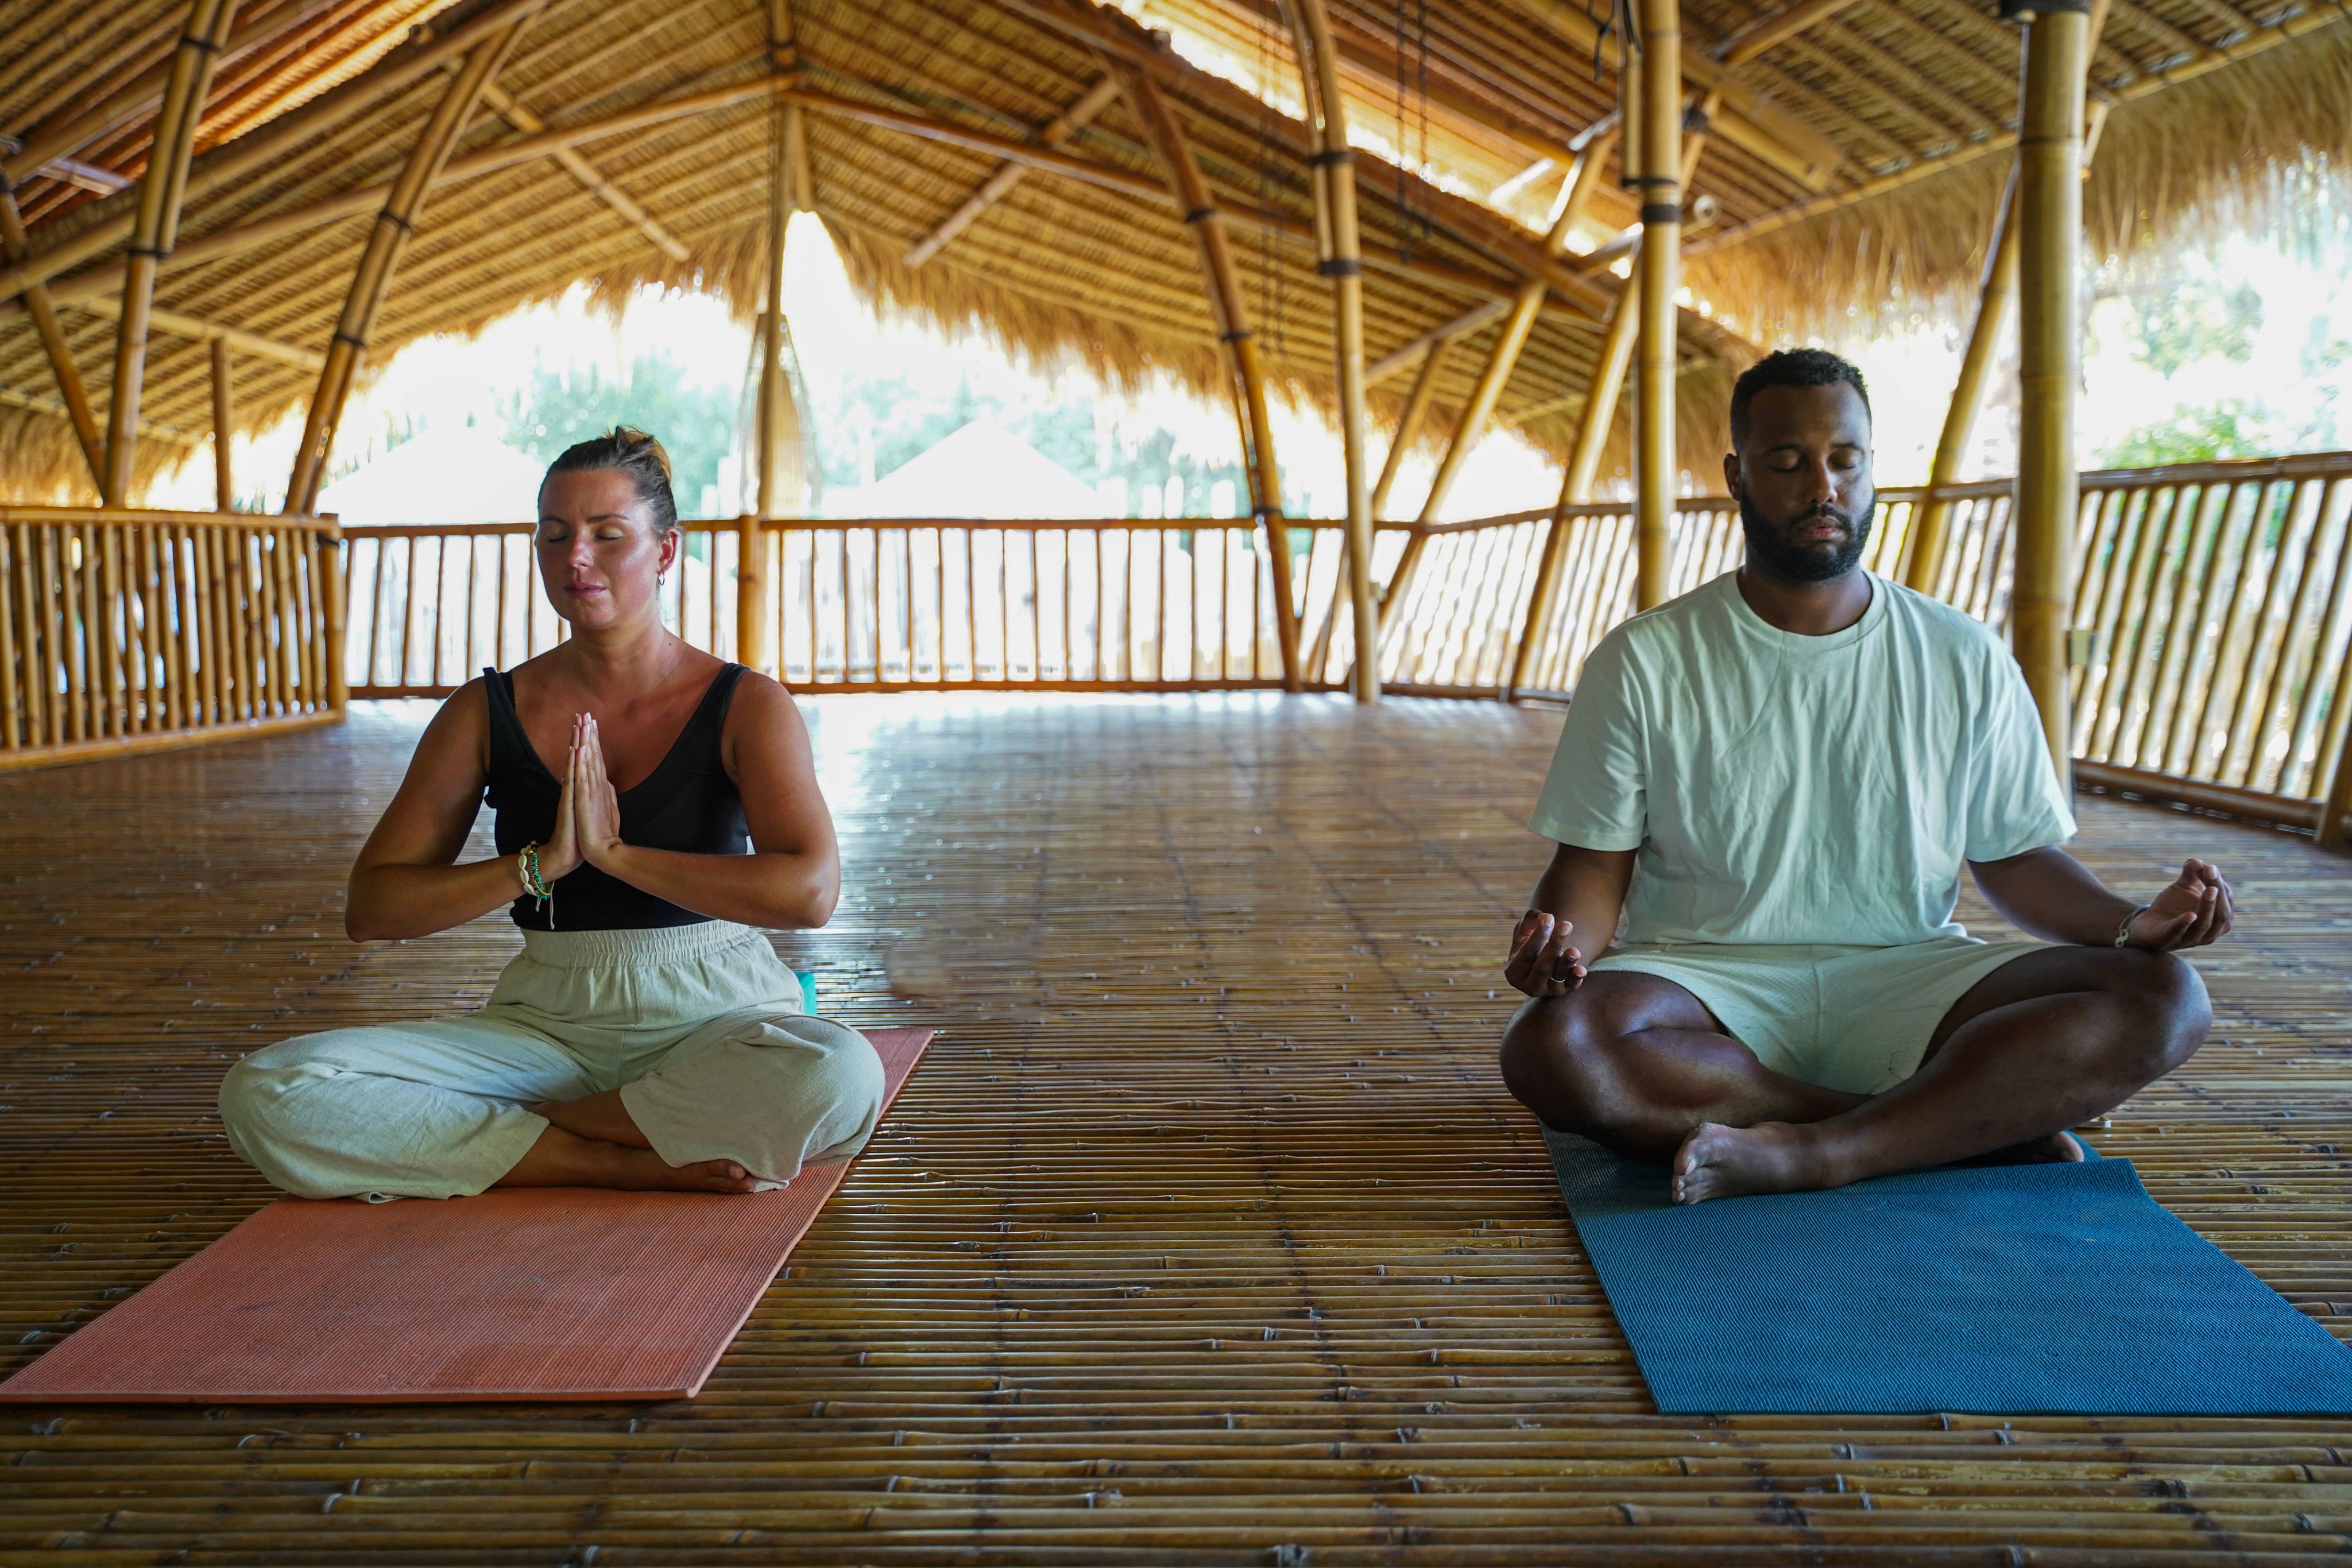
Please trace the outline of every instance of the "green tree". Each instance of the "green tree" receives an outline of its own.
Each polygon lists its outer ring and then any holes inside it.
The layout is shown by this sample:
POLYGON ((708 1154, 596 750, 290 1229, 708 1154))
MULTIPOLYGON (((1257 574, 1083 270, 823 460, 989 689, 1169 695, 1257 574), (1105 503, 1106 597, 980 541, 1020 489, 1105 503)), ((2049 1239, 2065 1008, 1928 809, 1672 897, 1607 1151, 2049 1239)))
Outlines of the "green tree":
POLYGON ((2231 287, 2174 272, 2152 283, 2136 296, 2133 355, 2168 379, 2201 360, 2216 356, 2233 363, 2247 362, 2264 316, 2260 294, 2250 283, 2231 287))
POLYGON ((505 412, 508 443, 546 463, 572 444, 606 433, 617 423, 646 430, 662 442, 671 459, 675 489, 681 513, 691 515, 699 506, 704 486, 717 484, 719 462, 734 445, 737 398, 733 390, 688 383, 682 367, 667 351, 637 358, 622 379, 607 379, 600 369, 535 367, 530 382, 509 401, 505 412))
POLYGON ((2269 455, 2274 447, 2262 427, 2272 416, 2263 405, 2228 398, 2209 406, 2179 405, 2168 417, 2137 428, 2102 452, 2101 465, 2112 467, 2138 467, 2269 455))

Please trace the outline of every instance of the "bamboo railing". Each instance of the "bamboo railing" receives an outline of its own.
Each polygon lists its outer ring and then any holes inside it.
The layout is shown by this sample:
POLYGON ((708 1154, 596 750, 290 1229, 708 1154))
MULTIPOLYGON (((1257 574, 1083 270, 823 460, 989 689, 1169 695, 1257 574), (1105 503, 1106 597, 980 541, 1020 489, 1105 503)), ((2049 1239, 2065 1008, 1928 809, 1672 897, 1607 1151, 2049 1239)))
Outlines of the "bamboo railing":
POLYGON ((331 518, 108 508, 0 507, 0 770, 169 747, 204 740, 333 721, 341 715, 340 575, 331 559, 341 533, 331 518))
MULTIPOLYGON (((2352 711, 2352 453, 2084 475, 2071 652, 2077 777, 2085 783, 2297 826, 2341 841, 2352 774, 2343 764, 2352 711)), ((894 519, 789 523, 766 531, 765 643, 782 678, 801 690, 1013 689, 1164 691, 1277 686, 1283 674, 1265 534, 1243 520, 989 521, 894 519)), ((1593 644, 1635 609, 1638 563, 1632 506, 1610 501, 1561 509, 1562 562, 1549 603, 1532 604, 1551 510, 1453 524, 1382 526, 1373 566, 1385 576, 1417 538, 1419 564, 1384 619, 1381 685, 1402 695, 1566 700, 1593 644)), ((537 590, 525 524, 351 529, 350 689, 361 697, 446 694, 488 663, 503 666, 552 644, 564 631, 537 590)), ((1937 595, 2003 632, 2009 624, 2014 548, 2010 481, 1942 486, 1947 520, 1928 580, 1937 595)), ((1348 688, 1356 659, 1340 524, 1290 524, 1305 685, 1313 691, 1348 688)), ((664 588, 664 617, 696 645, 734 655, 738 522, 685 522, 686 545, 664 588)), ((1680 502, 1667 551, 1667 592, 1681 594, 1739 561, 1743 538, 1733 504, 1717 497, 1680 502)), ((1865 560, 1874 571, 1900 579, 1928 489, 1887 488, 1865 560)))
MULTIPOLYGON (((797 690, 1034 689, 1160 691, 1279 686, 1283 670, 1265 534, 1249 522, 1170 520, 796 522, 766 529, 766 643, 780 675, 797 690)), ((526 524, 352 528, 349 685, 358 698, 439 695, 451 691, 487 664, 506 665, 551 645, 566 632, 538 589, 526 524)), ((732 658, 740 645, 734 590, 742 535, 735 520, 681 522, 685 544, 661 591, 664 621, 694 644, 732 658)), ((1320 559, 1302 574, 1328 591, 1337 575, 1339 528, 1317 529, 1320 559)))

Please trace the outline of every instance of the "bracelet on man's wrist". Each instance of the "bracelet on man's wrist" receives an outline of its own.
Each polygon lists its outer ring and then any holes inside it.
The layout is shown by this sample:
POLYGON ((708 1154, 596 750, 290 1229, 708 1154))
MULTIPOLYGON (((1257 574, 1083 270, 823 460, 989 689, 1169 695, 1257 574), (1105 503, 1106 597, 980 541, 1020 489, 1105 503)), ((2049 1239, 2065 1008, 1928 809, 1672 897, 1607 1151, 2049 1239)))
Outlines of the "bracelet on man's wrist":
POLYGON ((2128 945, 2131 925, 2139 915, 2153 908, 2152 904, 2143 904, 2126 915, 2119 924, 2112 946, 2119 949, 2128 945))

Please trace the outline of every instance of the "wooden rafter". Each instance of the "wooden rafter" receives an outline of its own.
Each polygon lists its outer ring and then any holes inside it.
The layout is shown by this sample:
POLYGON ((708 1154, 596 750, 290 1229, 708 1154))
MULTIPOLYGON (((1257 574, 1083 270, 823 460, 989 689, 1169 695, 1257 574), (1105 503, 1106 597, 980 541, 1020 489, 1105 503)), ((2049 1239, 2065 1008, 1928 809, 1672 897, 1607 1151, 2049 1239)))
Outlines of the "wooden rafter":
POLYGON ((146 171, 138 187, 138 204, 126 257, 100 489, 103 504, 119 507, 130 504, 153 287, 161 258, 171 252, 184 199, 195 132, 219 52, 226 42, 236 0, 194 0, 165 87, 146 171))
POLYGON ((415 232, 435 177, 478 104, 482 88, 492 79, 521 30, 546 0, 538 1, 507 16, 498 30, 477 42, 420 132, 402 175, 383 205, 358 266, 313 395, 289 484, 285 509, 290 514, 310 514, 345 402, 401 255, 415 232))
MULTIPOLYGON (((908 250, 903 260, 910 269, 921 267, 1024 178, 1032 166, 1008 158, 962 204, 908 250)), ((1106 74, 1052 121, 1039 131, 1034 140, 1040 146, 1057 147, 1095 117, 1118 95, 1117 77, 1106 74)))

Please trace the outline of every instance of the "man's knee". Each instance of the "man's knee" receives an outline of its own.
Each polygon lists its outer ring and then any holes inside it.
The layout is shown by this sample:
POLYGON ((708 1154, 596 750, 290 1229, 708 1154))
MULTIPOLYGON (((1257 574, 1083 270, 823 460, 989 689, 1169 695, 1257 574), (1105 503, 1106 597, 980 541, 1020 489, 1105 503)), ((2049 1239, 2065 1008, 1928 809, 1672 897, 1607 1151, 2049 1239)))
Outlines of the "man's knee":
POLYGON ((2095 993, 2112 1019, 2105 1050, 2117 1075, 2151 1082, 2186 1062, 2202 1044, 2211 1023, 2210 1005, 2201 978, 2195 968, 2176 955, 2145 950, 2079 949, 2070 988, 2095 993))
POLYGON ((1549 1125, 1589 1134, 1626 1114, 1624 1080, 1612 1060, 1612 1049, 1629 1027, 1605 990, 1588 982, 1564 997, 1530 999, 1517 1011, 1502 1040, 1500 1065, 1505 1082, 1512 1094, 1549 1125))
POLYGON ((2210 1001, 2201 977, 2194 967, 2171 952, 2138 954, 2137 982, 2126 994, 2147 1016, 2145 1066, 2151 1081, 2184 1064, 2202 1044, 2211 1026, 2210 1001))

